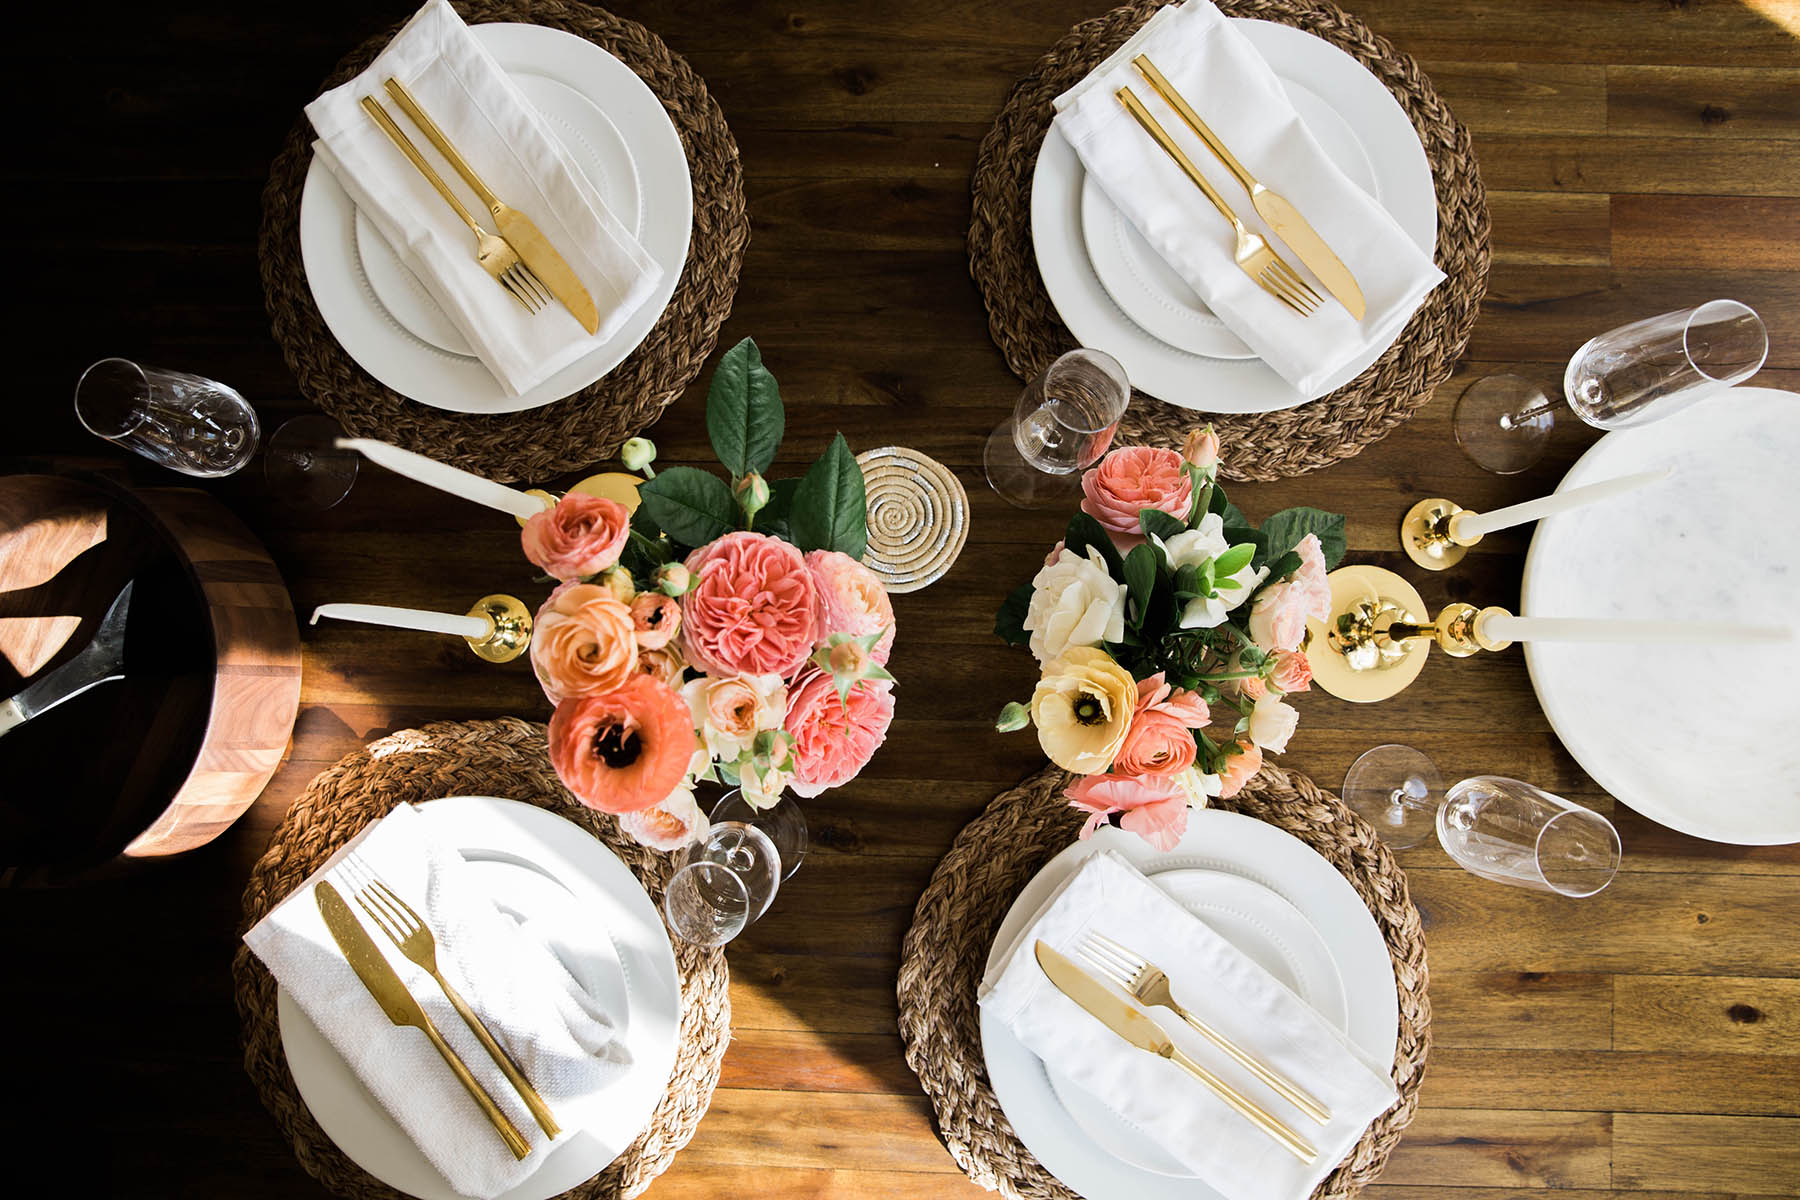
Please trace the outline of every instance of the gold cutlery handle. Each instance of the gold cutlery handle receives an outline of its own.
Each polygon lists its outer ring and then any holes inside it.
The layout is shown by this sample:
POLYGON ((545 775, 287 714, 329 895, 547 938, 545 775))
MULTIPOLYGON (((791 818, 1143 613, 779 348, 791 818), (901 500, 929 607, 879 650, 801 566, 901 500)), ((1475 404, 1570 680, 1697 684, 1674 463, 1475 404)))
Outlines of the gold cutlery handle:
POLYGON ((396 78, 389 77, 384 85, 387 92, 477 195, 490 212, 500 205, 500 201, 481 179, 470 164, 453 145, 435 122, 421 107, 404 84, 396 78))
POLYGON ((523 1135, 500 1108, 462 1060, 443 1038, 428 1015, 420 1026, 468 1093, 474 1099, 503 1138, 516 1159, 524 1159, 530 1152, 530 1145, 523 1135))
POLYGON ((512 1058, 460 995, 441 975, 433 970, 432 975, 456 1011, 522 1099, 538 1124, 547 1136, 554 1138, 559 1135, 560 1129, 543 1099, 512 1058))
POLYGON ((1172 1002, 1169 1007, 1189 1025, 1222 1051, 1314 1121, 1322 1125, 1330 1123, 1331 1112, 1310 1095, 1279 1074, 1252 1057, 1223 1035, 1179 1005, 1172 1002))
POLYGON ((365 96, 361 102, 363 107, 396 145, 455 211, 460 218, 479 236, 487 236, 486 232, 406 135, 372 96, 365 96))
POLYGON ((1317 1151, 1284 1124, 1202 1065, 1190 1058, 1178 1048, 1170 1045, 1168 1057, 1197 1078, 1230 1106, 1306 1164, 1311 1164, 1317 1161, 1317 1151))
POLYGON ((1180 93, 1173 87, 1146 55, 1138 55, 1133 60, 1133 65, 1164 101, 1170 105, 1190 128, 1224 164, 1248 192, 1254 192, 1258 183, 1199 116, 1180 93))
POLYGON ((1158 145, 1171 157, 1190 179, 1234 226, 1241 228, 1241 222, 1229 205, 1129 88, 1119 88, 1115 95, 1158 145))

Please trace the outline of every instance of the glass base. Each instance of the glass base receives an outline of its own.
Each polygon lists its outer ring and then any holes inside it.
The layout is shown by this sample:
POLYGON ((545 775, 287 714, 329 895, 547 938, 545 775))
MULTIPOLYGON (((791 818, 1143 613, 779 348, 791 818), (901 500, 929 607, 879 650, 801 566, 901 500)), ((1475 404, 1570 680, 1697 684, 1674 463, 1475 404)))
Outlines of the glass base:
POLYGON ((1504 475, 1522 472, 1543 458, 1553 425, 1552 404, 1542 387, 1518 375, 1502 374, 1483 378, 1470 385, 1459 398, 1453 417, 1453 429, 1458 445, 1473 462, 1491 472, 1504 475), (1513 421, 1514 415, 1542 408, 1524 421, 1513 421))
POLYGON ((1016 423, 1009 418, 989 435, 984 451, 984 469, 989 486, 1002 499, 1014 507, 1028 510, 1061 508, 1073 505, 1080 498, 1080 472, 1059 475, 1041 471, 1026 461, 1018 451, 1015 435, 1016 423))
POLYGON ((1345 804, 1370 824, 1391 849, 1403 849, 1422 844, 1435 834, 1438 807, 1443 796, 1443 782, 1435 765, 1425 754, 1409 746, 1390 744, 1372 748, 1357 759, 1347 772, 1341 794, 1345 804))
POLYGON ((359 470, 359 454, 335 447, 335 440, 344 434, 337 422, 324 414, 308 414, 288 420, 275 431, 265 447, 264 470, 271 492, 279 502, 300 509, 327 510, 343 500, 353 486, 359 470))
POLYGON ((722 797, 709 815, 713 824, 740 823, 755 827, 767 836, 774 845, 781 865, 781 881, 790 878, 803 862, 809 843, 809 834, 804 815, 796 801, 784 794, 776 804, 766 809, 756 809, 745 800, 740 790, 734 789, 722 797))

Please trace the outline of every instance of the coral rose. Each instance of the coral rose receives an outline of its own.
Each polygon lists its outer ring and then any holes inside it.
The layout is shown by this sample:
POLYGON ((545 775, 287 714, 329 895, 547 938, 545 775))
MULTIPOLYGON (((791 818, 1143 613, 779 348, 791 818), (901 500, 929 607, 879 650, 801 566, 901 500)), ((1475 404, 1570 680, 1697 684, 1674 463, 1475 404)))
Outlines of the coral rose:
POLYGON ((811 797, 852 780, 884 742, 893 717, 894 701, 890 686, 867 680, 856 683, 842 701, 830 673, 813 669, 796 680, 789 693, 789 706, 783 728, 794 738, 792 789, 801 796, 811 797))
POLYGON ((636 812, 621 814, 618 819, 621 828, 642 845, 661 851, 679 850, 696 839, 706 822, 697 803, 691 781, 685 781, 667 799, 656 805, 636 812))
POLYGON ((733 532, 694 552, 686 562, 694 584, 682 598, 684 652, 688 662, 711 675, 795 675, 815 647, 817 587, 800 551, 790 543, 755 532, 733 532))
POLYGON ((1114 450, 1081 478, 1084 497, 1079 507, 1106 528, 1121 551, 1143 542, 1139 512, 1145 508, 1161 510, 1186 522, 1192 502, 1192 481, 1183 469, 1183 458, 1177 451, 1147 447, 1128 447, 1114 450))
POLYGON ((1223 768, 1218 777, 1222 782, 1221 798, 1234 797, 1260 769, 1265 761, 1262 749, 1249 739, 1241 739, 1236 744, 1239 750, 1222 759, 1223 768))
POLYGON ((895 639, 896 625, 891 601, 880 579, 867 566, 838 551, 815 550, 805 554, 805 562, 813 577, 817 593, 815 646, 823 646, 831 633, 846 633, 858 638, 882 631, 882 636, 870 652, 875 664, 886 665, 895 639))
POLYGON ((1314 674, 1304 653, 1296 651, 1279 651, 1274 657, 1273 665, 1268 676, 1268 683, 1284 694, 1308 691, 1314 674))
POLYGON ((673 598, 659 593, 647 592, 636 595, 630 603, 630 610, 633 618, 635 639, 640 650, 657 650, 663 648, 674 638, 681 621, 681 605, 673 598))
POLYGON ((600 573, 617 562, 629 536, 629 515, 624 507, 615 501, 571 491, 552 508, 530 516, 521 532, 521 544, 526 558, 552 577, 565 582, 600 573))
POLYGON ((1125 740, 1138 698, 1137 681, 1102 650, 1074 646, 1046 665, 1032 696, 1031 711, 1041 746, 1051 761, 1067 770, 1082 774, 1105 772, 1125 740))
POLYGON ((531 663, 544 692, 554 704, 573 697, 603 694, 618 689, 634 672, 637 656, 631 611, 602 586, 573 583, 560 586, 551 593, 535 619, 530 647, 531 663))
POLYGON ((1115 813, 1120 814, 1119 827, 1140 837, 1163 853, 1173 851, 1186 831, 1189 811, 1188 792, 1174 780, 1158 776, 1137 778, 1116 774, 1088 776, 1072 784, 1065 792, 1072 806, 1090 814, 1079 835, 1085 840, 1115 813))
POLYGON ((558 704, 548 727, 549 756, 560 780, 585 806, 614 814, 637 812, 664 802, 684 780, 697 743, 687 706, 672 688, 646 675, 632 675, 621 688, 605 695, 566 699, 558 704))
POLYGON ((788 689, 777 675, 739 677, 702 676, 682 686, 681 695, 689 707, 694 725, 712 757, 730 763, 751 748, 758 732, 780 729, 787 709, 788 689))

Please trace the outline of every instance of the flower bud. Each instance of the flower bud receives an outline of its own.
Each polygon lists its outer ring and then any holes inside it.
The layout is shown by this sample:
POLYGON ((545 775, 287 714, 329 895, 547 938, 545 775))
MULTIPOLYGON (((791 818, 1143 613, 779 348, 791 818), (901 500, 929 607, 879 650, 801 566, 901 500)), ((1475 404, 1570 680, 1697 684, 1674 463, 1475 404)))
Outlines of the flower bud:
POLYGON ((753 517, 770 502, 770 489, 768 483, 759 473, 750 472, 737 481, 734 490, 737 500, 747 516, 753 517))
POLYGON ((870 662, 869 652, 856 640, 842 642, 830 648, 828 654, 828 667, 834 675, 862 678, 870 662))
POLYGON ((682 562, 670 562, 660 566, 655 570, 653 578, 657 588, 666 595, 677 597, 684 595, 692 587, 691 572, 682 562))
POLYGON ((1002 710, 995 725, 996 730, 1000 732, 1012 732, 1027 727, 1030 723, 1029 711, 1024 705, 1017 702, 1009 702, 1002 710))
POLYGON ((1217 468, 1220 461, 1221 444, 1218 435, 1210 424, 1202 429, 1195 430, 1188 435, 1183 445, 1182 454, 1185 461, 1203 471, 1210 472, 1217 468))
POLYGON ((620 451, 621 460, 628 470, 644 472, 647 477, 655 477, 651 465, 658 454, 653 442, 647 438, 635 437, 625 442, 620 451))
POLYGON ((596 582, 608 589, 620 603, 629 605, 636 596, 636 588, 629 571, 619 567, 613 567, 602 573, 596 582))

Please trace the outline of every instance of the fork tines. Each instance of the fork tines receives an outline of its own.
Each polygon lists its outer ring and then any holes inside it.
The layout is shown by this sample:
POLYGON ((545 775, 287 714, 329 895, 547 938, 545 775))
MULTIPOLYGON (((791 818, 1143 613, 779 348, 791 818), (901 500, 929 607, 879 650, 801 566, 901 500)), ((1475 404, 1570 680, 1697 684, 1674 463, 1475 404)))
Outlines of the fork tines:
POLYGON ((415 910, 403 900, 353 852, 346 856, 341 866, 358 905, 398 944, 424 925, 415 910))
POLYGON ((1278 298, 1303 315, 1309 315, 1321 305, 1322 299, 1293 268, 1277 255, 1272 258, 1258 278, 1258 283, 1278 298))
POLYGON ((1119 943, 1097 932, 1089 930, 1078 950, 1099 972, 1127 990, 1131 990, 1146 961, 1119 943))
POLYGON ((549 303, 551 298, 547 290, 532 272, 521 262, 502 273, 498 278, 499 282, 532 313, 539 311, 549 303))

